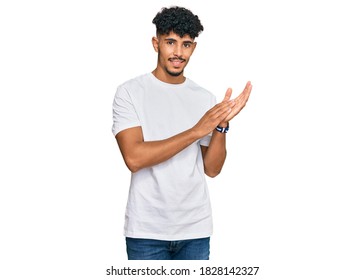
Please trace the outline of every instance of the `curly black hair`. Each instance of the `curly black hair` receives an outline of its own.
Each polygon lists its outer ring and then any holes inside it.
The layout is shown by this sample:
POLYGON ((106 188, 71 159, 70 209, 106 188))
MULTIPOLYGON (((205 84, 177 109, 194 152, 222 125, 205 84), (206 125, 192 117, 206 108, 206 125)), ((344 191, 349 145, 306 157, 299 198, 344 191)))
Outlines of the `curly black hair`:
POLYGON ((182 7, 174 6, 169 8, 163 8, 155 17, 151 23, 156 24, 157 34, 161 35, 168 34, 172 31, 181 37, 187 34, 192 38, 198 37, 199 34, 203 31, 203 27, 197 15, 195 15, 189 10, 182 7))

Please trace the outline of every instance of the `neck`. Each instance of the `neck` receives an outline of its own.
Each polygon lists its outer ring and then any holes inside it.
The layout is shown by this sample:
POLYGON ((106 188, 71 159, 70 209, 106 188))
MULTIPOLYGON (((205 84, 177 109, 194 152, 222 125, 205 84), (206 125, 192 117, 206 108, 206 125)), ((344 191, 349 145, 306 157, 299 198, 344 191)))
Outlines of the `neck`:
POLYGON ((163 82, 173 84, 179 84, 183 83, 186 79, 182 72, 180 75, 176 76, 171 75, 165 71, 157 67, 156 69, 152 71, 152 74, 158 79, 163 82))

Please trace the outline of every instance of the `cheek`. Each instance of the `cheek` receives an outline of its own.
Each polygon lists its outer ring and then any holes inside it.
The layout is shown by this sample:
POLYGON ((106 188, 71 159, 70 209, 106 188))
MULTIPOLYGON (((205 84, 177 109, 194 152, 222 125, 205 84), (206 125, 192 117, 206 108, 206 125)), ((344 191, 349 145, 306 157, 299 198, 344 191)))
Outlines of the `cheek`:
POLYGON ((193 50, 194 49, 192 49, 188 48, 190 49, 185 49, 184 53, 183 53, 185 57, 186 58, 190 58, 191 54, 192 56, 193 50))
POLYGON ((160 54, 159 54, 162 59, 167 60, 175 55, 174 54, 173 52, 169 52, 165 50, 163 51, 164 50, 160 51, 160 54))

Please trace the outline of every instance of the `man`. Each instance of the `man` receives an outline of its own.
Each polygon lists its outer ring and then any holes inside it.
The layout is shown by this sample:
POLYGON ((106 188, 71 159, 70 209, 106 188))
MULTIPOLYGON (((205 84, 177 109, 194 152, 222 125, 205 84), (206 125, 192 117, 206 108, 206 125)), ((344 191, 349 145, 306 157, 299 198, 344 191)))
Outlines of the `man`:
POLYGON ((246 104, 252 88, 249 81, 244 90, 237 98, 230 100, 232 90, 228 89, 222 102, 216 105, 216 101, 213 95, 184 76, 184 70, 196 46, 195 38, 204 30, 199 18, 187 9, 180 7, 162 8, 153 20, 157 30, 156 37, 151 38, 153 47, 158 54, 157 67, 151 72, 130 80, 118 87, 113 104, 113 131, 125 163, 132 173, 125 219, 125 231, 128 259, 140 260, 153 259, 200 260, 209 259, 209 239, 212 232, 212 222, 210 202, 205 176, 214 177, 220 173, 226 157, 225 137, 229 127, 229 121, 235 117, 246 104))

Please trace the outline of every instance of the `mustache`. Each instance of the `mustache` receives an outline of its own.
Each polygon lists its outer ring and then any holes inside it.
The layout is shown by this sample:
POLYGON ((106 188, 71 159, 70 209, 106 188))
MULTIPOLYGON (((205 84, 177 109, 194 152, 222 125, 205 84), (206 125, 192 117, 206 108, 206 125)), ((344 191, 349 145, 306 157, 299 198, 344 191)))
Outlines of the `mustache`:
POLYGON ((174 58, 169 58, 169 61, 174 61, 178 60, 182 62, 187 61, 181 57, 172 57, 174 58))

